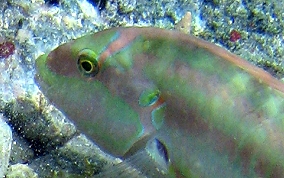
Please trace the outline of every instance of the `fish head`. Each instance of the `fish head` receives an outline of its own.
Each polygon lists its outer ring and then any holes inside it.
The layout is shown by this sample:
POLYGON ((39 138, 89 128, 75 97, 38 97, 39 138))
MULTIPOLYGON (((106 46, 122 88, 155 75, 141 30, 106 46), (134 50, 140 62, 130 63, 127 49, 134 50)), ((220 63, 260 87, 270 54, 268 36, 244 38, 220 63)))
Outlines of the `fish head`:
POLYGON ((164 108, 163 101, 159 100, 159 92, 155 85, 144 77, 141 73, 141 63, 135 63, 135 53, 142 43, 140 39, 133 43, 129 43, 132 39, 121 37, 119 31, 113 29, 91 35, 87 35, 58 47, 49 53, 41 56, 36 60, 36 69, 37 73, 35 79, 41 90, 47 98, 73 122, 77 127, 81 131, 94 141, 101 149, 114 156, 123 157, 130 149, 135 152, 141 145, 145 145, 149 136, 155 133, 162 122, 164 108), (160 103, 158 107, 154 104, 157 100, 160 103), (132 145, 136 145, 134 150, 132 145))

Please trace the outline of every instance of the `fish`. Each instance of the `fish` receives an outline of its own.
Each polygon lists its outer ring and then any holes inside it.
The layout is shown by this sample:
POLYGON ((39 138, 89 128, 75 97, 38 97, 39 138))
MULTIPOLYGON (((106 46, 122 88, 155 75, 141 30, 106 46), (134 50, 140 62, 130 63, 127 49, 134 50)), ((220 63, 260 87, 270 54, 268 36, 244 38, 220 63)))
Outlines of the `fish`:
POLYGON ((193 36, 173 30, 169 30, 152 27, 118 27, 87 35, 61 45, 49 53, 44 54, 36 60, 36 71, 35 80, 44 95, 75 124, 78 129, 97 144, 102 150, 111 155, 123 159, 122 164, 116 169, 102 173, 108 177, 137 177, 122 171, 129 165, 136 169, 145 177, 262 177, 284 177, 284 84, 262 69, 216 45, 193 36), (124 172, 123 175, 116 172, 124 172))

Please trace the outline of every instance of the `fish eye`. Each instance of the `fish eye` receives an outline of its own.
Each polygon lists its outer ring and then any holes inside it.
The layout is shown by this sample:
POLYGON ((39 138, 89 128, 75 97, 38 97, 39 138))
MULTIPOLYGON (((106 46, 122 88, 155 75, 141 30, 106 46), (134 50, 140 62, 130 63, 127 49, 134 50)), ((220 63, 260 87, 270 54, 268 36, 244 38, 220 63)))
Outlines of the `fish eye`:
POLYGON ((83 75, 89 77, 93 77, 99 72, 100 68, 97 58, 98 55, 93 51, 89 49, 84 49, 80 51, 78 55, 78 59, 77 64, 78 68, 82 74, 83 75))

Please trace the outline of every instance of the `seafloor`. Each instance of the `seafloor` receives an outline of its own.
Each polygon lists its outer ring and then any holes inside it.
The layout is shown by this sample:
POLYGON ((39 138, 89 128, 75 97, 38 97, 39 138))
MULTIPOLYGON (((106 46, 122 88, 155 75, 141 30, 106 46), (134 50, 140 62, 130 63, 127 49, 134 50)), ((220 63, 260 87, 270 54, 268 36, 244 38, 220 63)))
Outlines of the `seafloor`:
POLYGON ((191 34, 220 45, 250 61, 254 64, 266 70, 279 79, 284 77, 283 65, 284 47, 283 38, 283 28, 284 24, 283 1, 245 0, 159 0, 154 1, 136 0, 12 0, 0 1, 1 16, 0 21, 0 112, 0 177, 6 176, 7 178, 16 177, 57 177, 76 176, 88 177, 99 172, 106 167, 120 161, 101 152, 95 145, 76 130, 73 124, 68 121, 58 110, 51 105, 41 93, 34 81, 35 70, 34 66, 36 58, 40 55, 51 50, 60 44, 64 43, 90 32, 95 32, 112 27, 123 26, 151 26, 172 29, 188 11, 192 13, 191 34))

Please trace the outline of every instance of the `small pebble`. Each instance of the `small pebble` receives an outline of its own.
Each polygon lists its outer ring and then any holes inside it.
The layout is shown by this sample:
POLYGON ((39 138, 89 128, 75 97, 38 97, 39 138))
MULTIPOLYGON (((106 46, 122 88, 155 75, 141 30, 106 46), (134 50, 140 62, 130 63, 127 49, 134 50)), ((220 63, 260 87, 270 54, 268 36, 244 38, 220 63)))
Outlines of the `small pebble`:
POLYGON ((241 36, 240 32, 239 32, 236 30, 232 30, 230 33, 230 40, 231 42, 235 42, 239 40, 240 38, 241 40, 241 36))
POLYGON ((15 46, 11 41, 7 41, 0 44, 0 58, 6 58, 13 54, 15 50, 15 46))

